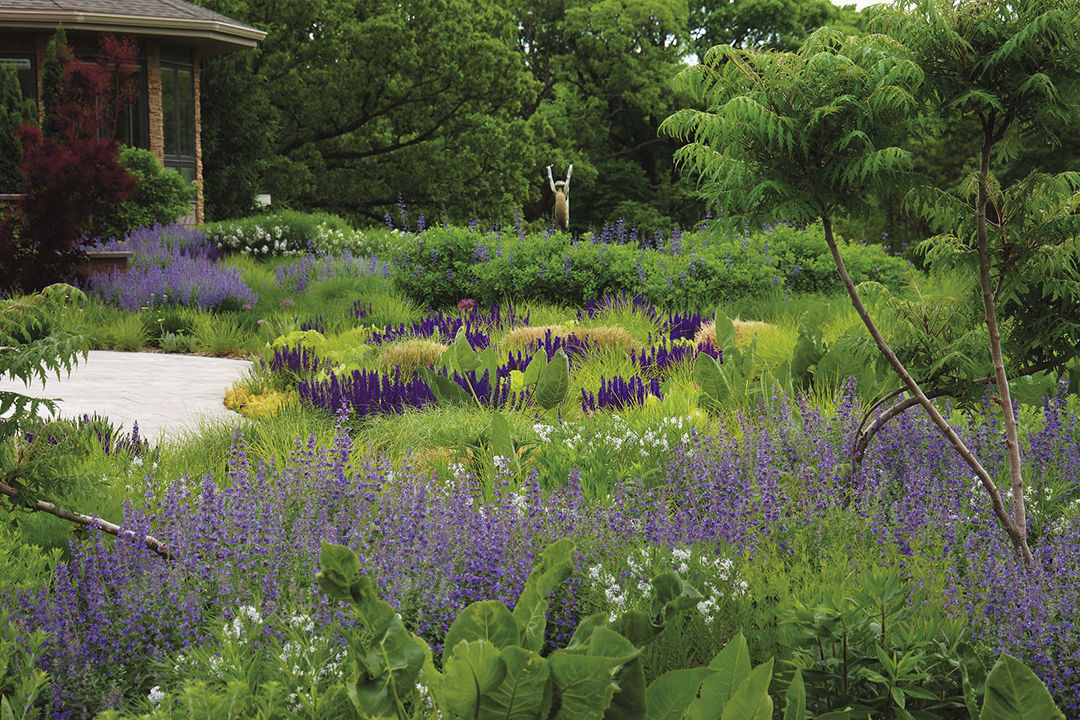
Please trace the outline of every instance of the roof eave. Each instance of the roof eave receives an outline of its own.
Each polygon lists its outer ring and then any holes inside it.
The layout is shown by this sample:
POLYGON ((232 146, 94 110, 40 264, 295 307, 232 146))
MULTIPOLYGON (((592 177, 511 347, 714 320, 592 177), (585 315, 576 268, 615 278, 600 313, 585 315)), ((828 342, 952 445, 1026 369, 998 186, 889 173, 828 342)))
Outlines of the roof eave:
POLYGON ((243 25, 207 19, 156 17, 64 11, 10 10, 0 10, 0 28, 51 30, 62 24, 67 30, 115 33, 170 38, 187 38, 209 51, 223 52, 231 49, 252 48, 265 38, 265 32, 243 25))

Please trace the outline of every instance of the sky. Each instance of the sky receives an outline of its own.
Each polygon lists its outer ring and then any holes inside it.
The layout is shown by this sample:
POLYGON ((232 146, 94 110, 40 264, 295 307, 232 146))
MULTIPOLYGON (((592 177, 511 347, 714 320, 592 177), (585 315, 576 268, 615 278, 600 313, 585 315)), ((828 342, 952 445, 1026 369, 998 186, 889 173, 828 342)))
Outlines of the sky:
POLYGON ((868 6, 883 1, 881 0, 831 0, 834 5, 842 6, 844 5, 855 4, 860 10, 868 6))

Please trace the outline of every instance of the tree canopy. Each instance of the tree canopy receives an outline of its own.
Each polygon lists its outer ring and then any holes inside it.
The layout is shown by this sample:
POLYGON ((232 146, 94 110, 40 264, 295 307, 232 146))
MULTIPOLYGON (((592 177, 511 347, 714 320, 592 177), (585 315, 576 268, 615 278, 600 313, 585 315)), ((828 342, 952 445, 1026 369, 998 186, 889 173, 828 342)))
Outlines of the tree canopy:
MULTIPOLYGON (((270 2, 266 0, 201 0, 202 4, 269 32, 257 49, 206 59, 203 80, 204 147, 209 209, 216 218, 248 212, 255 191, 272 193, 275 204, 332 211, 371 221, 379 220, 402 199, 412 215, 425 214, 431 219, 505 221, 521 209, 527 221, 548 216, 552 200, 542 179, 548 163, 559 173, 574 163, 572 224, 579 230, 621 217, 629 224, 651 229, 696 222, 705 207, 672 166, 673 141, 656 133, 661 120, 685 102, 671 86, 671 78, 694 57, 695 37, 730 20, 691 9, 684 0, 518 0, 514 2, 443 0, 432 2, 270 2)), ((799 12, 785 14, 785 37, 802 37, 826 15, 811 10, 827 0, 788 0, 799 12)))

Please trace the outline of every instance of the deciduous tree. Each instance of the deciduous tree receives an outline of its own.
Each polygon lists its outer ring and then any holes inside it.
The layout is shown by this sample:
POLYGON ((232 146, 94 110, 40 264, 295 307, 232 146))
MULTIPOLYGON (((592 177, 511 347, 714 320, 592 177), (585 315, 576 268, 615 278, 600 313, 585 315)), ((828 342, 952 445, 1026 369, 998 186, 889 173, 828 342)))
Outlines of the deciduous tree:
MULTIPOLYGON (((877 347, 913 397, 905 404, 920 404, 972 469, 989 496, 993 510, 1026 565, 1034 563, 1028 544, 1021 461, 1003 347, 1024 358, 1044 353, 1050 362, 1075 354, 1076 324, 1072 317, 1080 297, 1077 238, 1080 233, 1080 176, 1031 174, 1010 188, 1002 188, 990 170, 992 159, 1014 152, 1032 134, 1044 135, 1063 117, 1078 66, 1080 8, 1062 0, 1035 0, 1022 4, 965 0, 913 0, 882 14, 880 22, 893 36, 846 37, 834 31, 818 31, 796 53, 756 53, 723 46, 710 51, 705 65, 685 71, 679 78, 708 110, 683 110, 666 120, 666 130, 690 142, 678 153, 679 162, 698 175, 727 212, 764 221, 821 219, 840 277, 877 347), (970 175, 960 197, 929 187, 913 193, 913 205, 942 232, 926 245, 933 261, 969 271, 982 311, 980 327, 992 373, 984 381, 994 386, 1006 430, 1011 508, 1007 508, 994 478, 944 419, 920 383, 935 367, 908 368, 882 335, 844 267, 831 226, 835 217, 868 212, 867 193, 900 193, 912 159, 904 144, 912 131, 930 132, 944 122, 972 123, 980 134, 979 169, 970 175), (1023 327, 1046 317, 1040 329, 1023 327)), ((950 394, 952 388, 939 386, 930 395, 950 394)))

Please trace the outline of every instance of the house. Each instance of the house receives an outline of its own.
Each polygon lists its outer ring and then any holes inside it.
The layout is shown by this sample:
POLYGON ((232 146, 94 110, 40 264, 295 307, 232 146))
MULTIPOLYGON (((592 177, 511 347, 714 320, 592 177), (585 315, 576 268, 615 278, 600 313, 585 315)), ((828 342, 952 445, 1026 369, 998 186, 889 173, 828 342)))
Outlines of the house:
MULTIPOLYGON (((90 58, 97 55, 99 33, 134 36, 139 45, 138 98, 132 109, 125 115, 120 140, 126 144, 151 150, 167 168, 176 170, 186 179, 203 186, 200 95, 200 57, 253 47, 266 36, 264 32, 182 0, 0 0, 0 63, 13 65, 18 73, 24 96, 35 98, 41 113, 41 73, 48 43, 57 26, 62 25, 76 56, 90 58)), ((193 212, 198 223, 204 218, 201 192, 193 212)))

